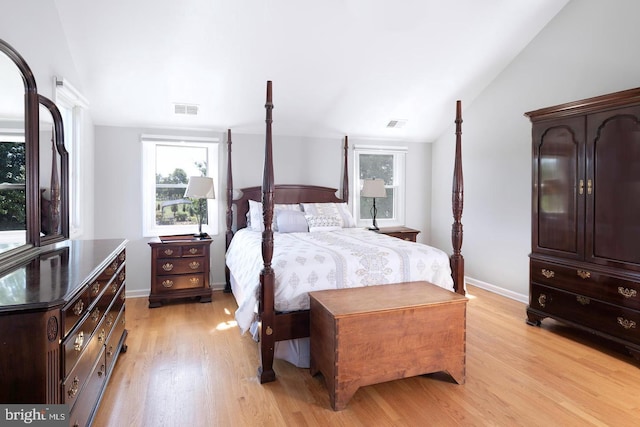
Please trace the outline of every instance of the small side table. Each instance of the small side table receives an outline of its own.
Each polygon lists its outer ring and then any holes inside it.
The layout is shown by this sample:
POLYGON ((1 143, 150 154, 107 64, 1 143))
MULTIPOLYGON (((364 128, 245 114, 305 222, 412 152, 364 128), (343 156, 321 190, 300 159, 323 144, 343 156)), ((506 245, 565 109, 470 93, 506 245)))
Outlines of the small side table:
POLYGON ((375 232, 384 234, 404 240, 416 242, 417 236, 421 231, 402 226, 398 226, 396 227, 387 227, 381 228, 375 232))
POLYGON ((149 297, 149 308, 160 307, 163 300, 191 297, 199 297, 200 302, 211 302, 212 292, 210 286, 210 246, 213 240, 208 236, 200 238, 188 235, 161 236, 153 239, 148 243, 151 248, 151 289, 149 297))

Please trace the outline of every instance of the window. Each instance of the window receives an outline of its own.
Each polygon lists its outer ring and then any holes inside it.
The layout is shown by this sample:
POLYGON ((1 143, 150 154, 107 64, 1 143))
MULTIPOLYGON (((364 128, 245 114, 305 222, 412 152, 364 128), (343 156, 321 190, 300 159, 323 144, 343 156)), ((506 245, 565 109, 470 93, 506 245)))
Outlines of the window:
POLYGON ((88 107, 88 103, 85 99, 67 80, 54 77, 55 96, 54 101, 61 113, 64 129, 64 142, 69 158, 69 216, 71 237, 77 237, 82 234, 82 215, 81 198, 84 193, 83 182, 82 157, 81 147, 83 122, 83 111, 88 107))
POLYGON ((383 198, 376 198, 377 213, 376 218, 379 226, 385 226, 404 225, 405 217, 405 157, 407 149, 403 147, 356 146, 354 152, 356 177, 354 184, 355 216, 357 220, 358 226, 372 226, 372 212, 373 198, 361 197, 360 193, 364 179, 384 179, 387 196, 383 198))
MULTIPOLYGON (((163 235, 194 234, 198 231, 197 211, 191 200, 183 198, 190 176, 208 176, 214 178, 214 192, 216 196, 220 193, 217 188, 218 148, 217 138, 195 138, 149 135, 143 135, 143 232, 146 237, 163 235)), ((207 200, 202 223, 202 231, 212 235, 218 234, 218 211, 216 200, 207 200)))

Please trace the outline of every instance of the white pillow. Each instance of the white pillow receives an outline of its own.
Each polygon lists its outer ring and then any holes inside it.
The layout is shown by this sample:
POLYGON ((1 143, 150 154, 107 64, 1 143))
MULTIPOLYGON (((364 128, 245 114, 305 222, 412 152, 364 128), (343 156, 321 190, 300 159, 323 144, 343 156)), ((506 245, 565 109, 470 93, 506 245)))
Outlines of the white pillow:
POLYGON ((341 203, 328 202, 324 203, 301 203, 303 209, 306 214, 312 215, 333 216, 339 218, 341 228, 349 228, 356 227, 356 223, 348 207, 347 203, 341 203))
POLYGON ((301 232, 308 232, 308 224, 304 213, 300 211, 290 210, 276 210, 276 220, 278 231, 282 233, 301 232))
MULTIPOLYGON (((254 200, 249 200, 249 222, 248 226, 255 231, 264 231, 263 210, 262 203, 254 200)), ((276 215, 279 210, 301 211, 302 209, 299 204, 274 204, 274 216, 272 226, 273 231, 278 231, 277 226, 276 215)))
POLYGON ((308 225, 310 232, 325 231, 332 231, 341 229, 341 219, 335 216, 319 215, 305 215, 306 221, 308 225))

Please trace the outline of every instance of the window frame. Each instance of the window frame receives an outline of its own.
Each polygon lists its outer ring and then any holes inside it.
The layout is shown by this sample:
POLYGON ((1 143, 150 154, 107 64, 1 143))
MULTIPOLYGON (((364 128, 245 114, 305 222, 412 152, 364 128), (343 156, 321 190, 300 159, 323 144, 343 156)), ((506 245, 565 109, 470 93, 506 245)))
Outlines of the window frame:
POLYGON ((65 78, 54 77, 54 102, 60 111, 62 116, 64 129, 64 142, 65 148, 69 155, 69 232, 71 238, 77 238, 83 234, 83 213, 82 196, 86 191, 85 187, 84 170, 82 159, 82 141, 84 137, 83 128, 84 111, 88 108, 89 104, 85 97, 72 85, 65 78))
POLYGON ((370 227, 372 224, 372 218, 362 218, 360 202, 360 194, 363 185, 363 181, 360 177, 360 155, 393 155, 393 179, 394 185, 387 185, 385 182, 385 188, 392 188, 394 195, 393 218, 383 218, 377 217, 376 220, 379 227, 401 226, 405 226, 406 210, 406 155, 408 151, 408 147, 380 146, 372 146, 358 145, 354 147, 354 200, 354 216, 357 227, 370 227))
POLYGON ((190 137, 155 135, 141 135, 141 140, 143 153, 142 158, 143 164, 142 171, 143 175, 142 179, 143 225, 143 237, 155 237, 166 235, 197 234, 198 229, 197 225, 157 225, 155 220, 156 170, 155 163, 156 147, 161 146, 207 148, 207 176, 213 177, 215 199, 207 199, 207 223, 202 223, 202 231, 211 235, 219 235, 219 210, 218 206, 219 194, 218 183, 219 161, 219 138, 211 137, 190 137))

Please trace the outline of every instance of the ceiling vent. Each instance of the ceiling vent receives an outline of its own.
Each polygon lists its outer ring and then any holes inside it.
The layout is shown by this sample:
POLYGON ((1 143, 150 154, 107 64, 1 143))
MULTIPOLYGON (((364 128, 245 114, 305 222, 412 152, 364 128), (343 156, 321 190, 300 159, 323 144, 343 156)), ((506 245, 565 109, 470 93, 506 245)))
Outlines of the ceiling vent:
POLYGON ((395 119, 389 121, 386 127, 389 128, 399 129, 404 127, 406 125, 407 121, 406 119, 395 119))
POLYGON ((195 104, 180 104, 176 103, 175 105, 174 103, 174 114, 179 115, 188 115, 195 116, 197 115, 199 110, 199 106, 195 104))

